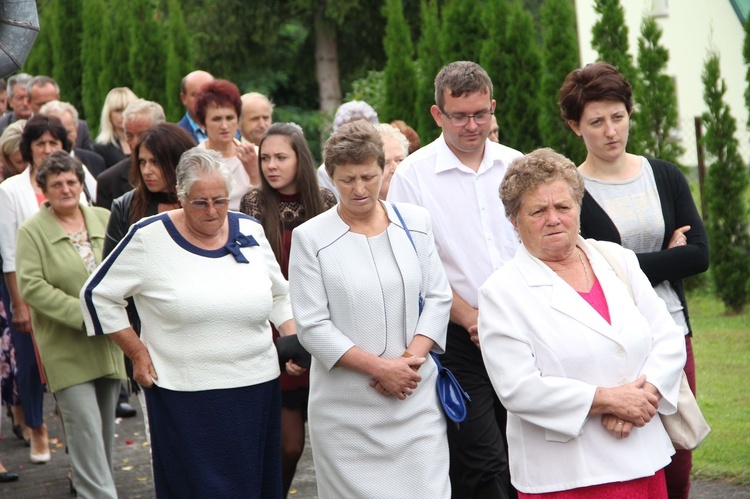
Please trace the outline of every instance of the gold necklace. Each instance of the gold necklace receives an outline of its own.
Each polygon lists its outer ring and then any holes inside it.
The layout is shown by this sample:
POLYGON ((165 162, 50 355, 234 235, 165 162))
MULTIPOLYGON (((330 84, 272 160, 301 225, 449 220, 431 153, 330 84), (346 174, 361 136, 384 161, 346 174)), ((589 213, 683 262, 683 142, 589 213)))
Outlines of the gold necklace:
POLYGON ((577 252, 579 259, 584 271, 586 282, 586 291, 590 290, 590 278, 585 265, 581 254, 584 251, 580 249, 582 248, 576 246, 577 252))

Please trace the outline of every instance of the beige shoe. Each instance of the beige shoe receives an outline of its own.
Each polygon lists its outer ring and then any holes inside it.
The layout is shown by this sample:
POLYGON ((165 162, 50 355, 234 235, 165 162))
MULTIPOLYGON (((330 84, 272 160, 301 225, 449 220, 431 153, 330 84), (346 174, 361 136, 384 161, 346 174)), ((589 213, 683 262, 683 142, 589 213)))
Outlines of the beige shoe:
POLYGON ((33 464, 43 464, 50 461, 51 457, 47 428, 46 424, 43 424, 39 429, 32 429, 31 436, 31 440, 30 459, 33 464))

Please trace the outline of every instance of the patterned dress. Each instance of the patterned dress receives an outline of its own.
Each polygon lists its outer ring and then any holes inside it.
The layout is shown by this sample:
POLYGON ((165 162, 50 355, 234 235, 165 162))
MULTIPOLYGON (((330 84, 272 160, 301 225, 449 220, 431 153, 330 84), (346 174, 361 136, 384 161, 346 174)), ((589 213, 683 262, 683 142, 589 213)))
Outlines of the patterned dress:
MULTIPOLYGON (((286 195, 280 194, 280 218, 283 226, 282 257, 279 263, 284 277, 288 280, 288 273, 289 255, 291 247, 291 235, 293 230, 307 220, 305 209, 301 202, 299 193, 292 195, 286 195)), ((291 376, 285 372, 281 372, 280 385, 283 393, 282 398, 282 406, 294 409, 301 406, 306 406, 307 400, 307 389, 309 385, 309 370, 299 376, 291 376), (304 393, 294 392, 299 389, 304 389, 304 393)), ((263 207, 259 189, 253 189, 243 197, 239 210, 263 222, 263 207)), ((328 210, 337 203, 335 195, 329 190, 325 188, 320 188, 320 193, 324 209, 328 210)), ((274 343, 280 334, 274 327, 274 343)))

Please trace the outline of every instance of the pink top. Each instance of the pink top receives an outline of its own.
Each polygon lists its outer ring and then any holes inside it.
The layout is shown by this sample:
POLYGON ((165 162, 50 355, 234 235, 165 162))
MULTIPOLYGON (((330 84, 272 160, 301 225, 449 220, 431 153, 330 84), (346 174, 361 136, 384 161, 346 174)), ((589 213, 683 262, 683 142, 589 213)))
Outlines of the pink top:
POLYGON ((46 198, 44 194, 40 193, 35 193, 37 202, 40 207, 45 200, 46 202, 46 198))
POLYGON ((593 286, 589 292, 579 292, 579 295, 585 299, 610 325, 611 321, 607 301, 600 284, 597 278, 595 277, 593 286))

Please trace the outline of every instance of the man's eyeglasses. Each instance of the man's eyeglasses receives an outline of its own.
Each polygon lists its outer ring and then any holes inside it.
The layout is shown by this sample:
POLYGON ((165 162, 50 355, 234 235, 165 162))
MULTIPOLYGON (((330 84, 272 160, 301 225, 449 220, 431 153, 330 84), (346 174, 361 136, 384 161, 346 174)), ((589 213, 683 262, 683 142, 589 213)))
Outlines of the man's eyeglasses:
POLYGON ((439 106, 441 113, 449 119, 453 125, 459 127, 466 126, 471 118, 478 125, 488 124, 491 121, 493 113, 492 109, 471 115, 451 115, 447 113, 439 106))
POLYGON ((227 208, 229 203, 229 197, 218 197, 211 200, 203 199, 199 199, 191 200, 186 194, 186 197, 192 206, 196 209, 202 211, 206 209, 211 204, 215 209, 219 210, 227 208))

